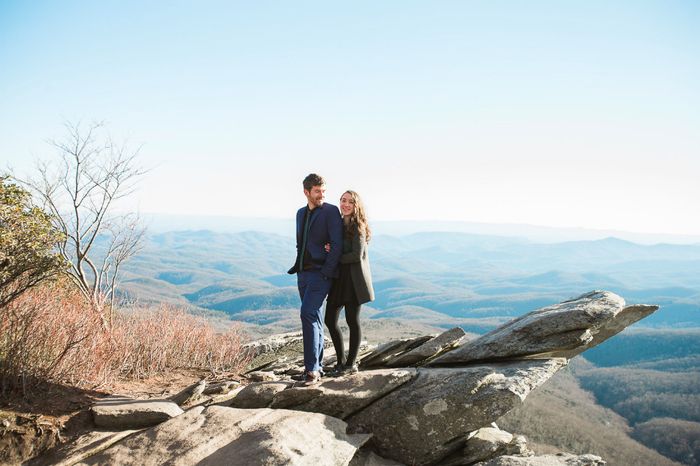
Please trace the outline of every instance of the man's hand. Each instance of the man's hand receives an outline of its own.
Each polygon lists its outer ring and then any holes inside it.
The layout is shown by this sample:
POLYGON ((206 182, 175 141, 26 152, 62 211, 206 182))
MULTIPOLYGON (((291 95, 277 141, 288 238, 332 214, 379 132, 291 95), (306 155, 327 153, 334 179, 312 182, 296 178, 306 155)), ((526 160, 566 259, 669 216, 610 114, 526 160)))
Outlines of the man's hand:
POLYGON ((330 252, 331 248, 331 247, 330 243, 326 243, 324 247, 324 248, 327 253, 330 252))

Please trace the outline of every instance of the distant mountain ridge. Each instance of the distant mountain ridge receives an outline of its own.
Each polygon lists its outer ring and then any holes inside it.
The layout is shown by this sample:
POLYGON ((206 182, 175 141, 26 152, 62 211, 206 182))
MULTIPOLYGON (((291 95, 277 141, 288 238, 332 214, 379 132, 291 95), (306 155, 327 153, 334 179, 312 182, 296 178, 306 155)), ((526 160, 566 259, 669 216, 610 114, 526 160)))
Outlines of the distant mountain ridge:
MULTIPOLYGON (((482 331, 523 312, 550 304, 591 289, 609 289, 624 296, 631 302, 656 302, 663 307, 645 325, 679 327, 700 326, 700 245, 638 244, 616 238, 546 244, 517 238, 449 232, 422 232, 401 236, 375 235, 369 247, 377 298, 370 306, 379 316, 387 314, 408 319, 419 317, 418 309, 425 309, 433 320, 431 324, 443 328, 464 323, 470 331, 482 331)), ((201 230, 172 232, 150 235, 144 251, 126 266, 122 289, 127 298, 143 301, 165 301, 235 316, 265 310, 268 314, 297 308, 298 300, 295 277, 285 274, 294 259, 295 246, 292 237, 262 232, 225 233, 201 230)))
MULTIPOLYGON (((700 234, 688 234, 684 235, 663 233, 663 225, 658 225, 658 233, 644 233, 614 230, 568 227, 557 227, 516 223, 492 223, 436 220, 374 220, 372 224, 376 233, 383 235, 398 236, 420 232, 453 232, 492 236, 517 237, 539 242, 556 242, 582 240, 593 240, 609 237, 615 237, 643 244, 667 243, 682 244, 700 244, 700 234)), ((292 215, 287 218, 266 218, 205 215, 181 215, 157 213, 147 213, 142 215, 149 226, 149 230, 156 234, 171 231, 200 230, 210 230, 228 233, 236 233, 244 231, 256 231, 286 235, 292 235, 294 230, 294 219, 292 215)))

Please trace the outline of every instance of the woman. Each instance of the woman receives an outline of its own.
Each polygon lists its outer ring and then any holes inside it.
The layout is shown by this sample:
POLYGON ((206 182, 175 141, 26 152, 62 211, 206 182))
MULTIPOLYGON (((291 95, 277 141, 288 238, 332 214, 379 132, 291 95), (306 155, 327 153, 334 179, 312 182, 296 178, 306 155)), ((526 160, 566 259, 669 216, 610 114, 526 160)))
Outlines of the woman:
POLYGON ((356 361, 361 339, 361 331, 359 319, 361 305, 374 300, 374 293, 371 277, 367 248, 371 235, 371 231, 368 225, 363 204, 358 194, 348 189, 340 198, 340 207, 344 225, 343 248, 339 276, 333 283, 328 296, 325 317, 325 323, 329 330, 337 356, 336 374, 358 372, 356 361), (346 360, 345 357, 343 338, 338 325, 339 313, 344 306, 345 316, 350 332, 349 351, 346 360))

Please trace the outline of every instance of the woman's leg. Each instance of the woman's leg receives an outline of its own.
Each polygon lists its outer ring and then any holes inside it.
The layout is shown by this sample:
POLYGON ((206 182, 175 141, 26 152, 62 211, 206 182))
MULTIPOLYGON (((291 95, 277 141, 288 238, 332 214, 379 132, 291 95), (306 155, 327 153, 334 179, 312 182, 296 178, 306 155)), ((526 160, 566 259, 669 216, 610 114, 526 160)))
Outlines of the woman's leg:
POLYGON ((360 321, 359 323, 361 305, 357 304, 358 305, 345 305, 345 314, 347 325, 348 323, 350 337, 348 357, 346 363, 347 366, 351 366, 355 364, 362 336, 361 334, 360 321))
POLYGON ((325 323, 329 331, 337 356, 337 364, 344 365, 344 345, 342 335, 338 323, 340 310, 342 306, 333 306, 327 305, 326 308, 325 319, 325 323))

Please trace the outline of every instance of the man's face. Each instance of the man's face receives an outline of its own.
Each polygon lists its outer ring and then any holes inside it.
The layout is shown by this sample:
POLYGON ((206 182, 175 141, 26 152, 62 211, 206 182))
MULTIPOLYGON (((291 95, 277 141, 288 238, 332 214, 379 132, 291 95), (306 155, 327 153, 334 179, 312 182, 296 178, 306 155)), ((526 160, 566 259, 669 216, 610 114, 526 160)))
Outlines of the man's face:
POLYGON ((320 207, 323 203, 325 198, 325 194, 326 188, 324 184, 319 186, 314 186, 309 190, 304 189, 304 192, 307 198, 309 207, 313 209, 313 208, 320 207))

